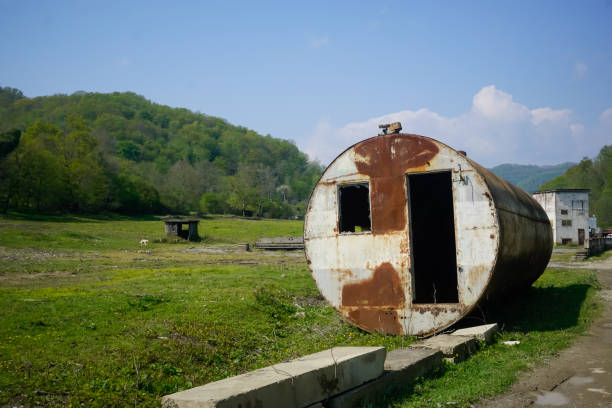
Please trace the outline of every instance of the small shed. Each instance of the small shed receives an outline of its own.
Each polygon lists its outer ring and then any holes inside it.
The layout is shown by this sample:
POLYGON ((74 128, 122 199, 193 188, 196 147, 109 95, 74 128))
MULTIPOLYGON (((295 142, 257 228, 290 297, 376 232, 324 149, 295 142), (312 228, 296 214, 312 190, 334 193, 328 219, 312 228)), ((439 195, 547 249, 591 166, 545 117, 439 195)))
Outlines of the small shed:
POLYGON ((198 234, 198 227, 199 219, 193 218, 187 218, 175 217, 170 216, 162 219, 165 223, 165 232, 167 236, 177 236, 190 241, 198 241, 200 238, 198 234))

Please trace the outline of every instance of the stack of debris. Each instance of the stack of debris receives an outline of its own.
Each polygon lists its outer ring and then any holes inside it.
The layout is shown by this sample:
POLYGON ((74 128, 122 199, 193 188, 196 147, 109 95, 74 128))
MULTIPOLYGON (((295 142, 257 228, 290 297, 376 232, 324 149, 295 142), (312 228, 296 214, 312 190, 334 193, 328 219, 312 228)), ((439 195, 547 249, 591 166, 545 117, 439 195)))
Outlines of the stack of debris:
POLYGON ((274 238, 261 238, 257 240, 254 246, 256 249, 273 250, 287 250, 304 249, 304 242, 303 237, 278 237, 274 238))
POLYGON ((581 248, 576 252, 572 258, 572 260, 578 261, 582 261, 586 259, 588 257, 589 253, 589 252, 588 248, 581 248))

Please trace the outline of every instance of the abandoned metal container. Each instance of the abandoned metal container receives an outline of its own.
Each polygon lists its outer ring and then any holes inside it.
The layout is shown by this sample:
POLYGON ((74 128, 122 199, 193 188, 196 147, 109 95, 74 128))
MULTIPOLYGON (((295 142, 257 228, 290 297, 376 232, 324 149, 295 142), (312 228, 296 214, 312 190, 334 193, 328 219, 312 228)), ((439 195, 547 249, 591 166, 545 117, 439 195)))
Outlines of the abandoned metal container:
POLYGON ((457 151, 436 140, 418 135, 396 133, 382 135, 359 142, 340 154, 327 168, 312 193, 305 218, 304 237, 307 262, 322 295, 348 320, 366 331, 425 336, 438 332, 458 321, 482 301, 499 299, 506 292, 530 286, 544 271, 552 251, 552 230, 546 214, 539 204, 522 190, 495 175, 457 151))

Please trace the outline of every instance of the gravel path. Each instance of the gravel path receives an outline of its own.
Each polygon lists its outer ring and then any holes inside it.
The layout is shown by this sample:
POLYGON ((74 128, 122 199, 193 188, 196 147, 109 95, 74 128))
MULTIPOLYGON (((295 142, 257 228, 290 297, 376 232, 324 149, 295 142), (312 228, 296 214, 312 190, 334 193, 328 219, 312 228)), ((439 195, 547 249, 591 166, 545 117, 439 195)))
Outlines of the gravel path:
POLYGON ((568 263, 551 263, 548 267, 573 268, 583 268, 596 269, 603 288, 599 293, 604 303, 604 310, 601 317, 590 328, 586 336, 581 336, 572 347, 561 352, 559 357, 544 366, 524 374, 508 393, 475 405, 480 408, 517 407, 612 407, 612 258, 603 261, 568 263))

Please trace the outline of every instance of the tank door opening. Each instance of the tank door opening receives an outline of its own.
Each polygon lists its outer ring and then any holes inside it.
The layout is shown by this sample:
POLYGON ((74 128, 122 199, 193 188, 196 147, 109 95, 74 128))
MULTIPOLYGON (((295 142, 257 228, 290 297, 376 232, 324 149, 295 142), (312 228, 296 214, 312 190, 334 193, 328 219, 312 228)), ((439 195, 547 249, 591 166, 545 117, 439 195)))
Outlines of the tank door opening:
POLYGON ((451 171, 436 172, 412 174, 407 175, 407 188, 410 223, 410 235, 412 266, 413 292, 413 303, 458 303, 456 251, 452 186, 452 176, 451 171))

